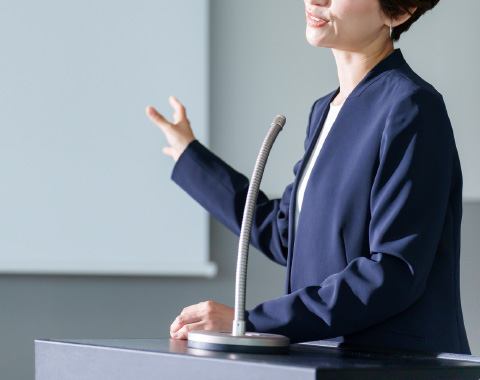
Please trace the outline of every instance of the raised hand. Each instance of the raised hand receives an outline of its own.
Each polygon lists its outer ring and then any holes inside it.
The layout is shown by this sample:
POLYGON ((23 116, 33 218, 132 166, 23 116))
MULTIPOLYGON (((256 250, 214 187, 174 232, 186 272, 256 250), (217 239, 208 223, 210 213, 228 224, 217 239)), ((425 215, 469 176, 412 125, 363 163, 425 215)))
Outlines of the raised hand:
POLYGON ((165 154, 172 157, 175 162, 177 162, 180 156, 186 148, 195 138, 191 129, 189 120, 187 118, 185 108, 174 96, 169 96, 169 103, 174 108, 173 123, 171 123, 164 118, 154 107, 150 106, 146 107, 146 112, 149 117, 163 132, 170 146, 165 147, 161 150, 165 154))

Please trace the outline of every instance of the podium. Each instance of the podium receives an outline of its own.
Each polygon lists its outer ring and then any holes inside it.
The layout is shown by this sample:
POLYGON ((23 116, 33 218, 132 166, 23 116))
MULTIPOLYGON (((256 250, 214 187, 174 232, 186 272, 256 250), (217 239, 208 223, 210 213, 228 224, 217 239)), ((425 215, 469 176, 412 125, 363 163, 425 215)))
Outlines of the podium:
POLYGON ((326 341, 322 341, 291 345, 290 353, 285 355, 268 355, 238 354, 201 350, 188 348, 186 340, 150 339, 105 339, 73 340, 35 340, 35 380, 100 380, 216 379, 243 380, 263 379, 288 380, 315 379, 407 380, 480 379, 480 357, 444 353, 434 354, 430 353, 398 351, 372 347, 352 346, 326 341))

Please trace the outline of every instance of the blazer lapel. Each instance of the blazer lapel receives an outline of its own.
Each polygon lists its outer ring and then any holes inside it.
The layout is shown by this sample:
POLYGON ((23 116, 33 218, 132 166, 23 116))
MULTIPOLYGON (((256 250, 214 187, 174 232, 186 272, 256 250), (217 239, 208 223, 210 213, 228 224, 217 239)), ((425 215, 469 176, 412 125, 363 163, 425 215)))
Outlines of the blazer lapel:
POLYGON ((323 127, 323 125, 328 114, 329 104, 339 91, 339 87, 337 90, 332 92, 328 95, 318 101, 315 105, 312 114, 309 127, 310 131, 307 137, 307 147, 298 172, 295 177, 294 183, 290 200, 289 215, 289 229, 287 267, 286 290, 286 294, 291 293, 290 282, 291 266, 294 248, 295 230, 296 196, 300 179, 307 163, 312 153, 319 135, 323 127))
MULTIPOLYGON (((289 229, 287 267, 286 292, 288 295, 291 291, 290 281, 292 260, 294 250, 296 197, 299 179, 300 179, 320 133, 327 115, 330 103, 339 90, 339 89, 318 100, 314 105, 309 124, 310 129, 308 139, 306 151, 298 172, 296 175, 291 195, 289 211, 289 229)), ((360 96, 366 88, 384 73, 407 63, 406 62, 400 50, 396 49, 393 53, 378 64, 363 78, 348 97, 345 101, 350 101, 355 98, 360 96)))

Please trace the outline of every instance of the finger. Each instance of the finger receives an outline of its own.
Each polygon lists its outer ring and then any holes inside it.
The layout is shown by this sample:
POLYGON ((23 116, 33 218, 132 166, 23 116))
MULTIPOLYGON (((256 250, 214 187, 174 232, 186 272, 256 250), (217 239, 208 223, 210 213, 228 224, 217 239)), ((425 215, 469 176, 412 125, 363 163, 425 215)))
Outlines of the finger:
POLYGON ((185 325, 187 323, 184 321, 188 321, 191 315, 193 315, 197 318, 200 319, 202 314, 201 313, 202 306, 203 302, 198 304, 192 305, 184 308, 180 314, 181 315, 177 316, 173 323, 171 324, 170 329, 171 333, 175 332, 185 325))
POLYGON ((169 101, 171 105, 174 109, 174 115, 173 113, 174 122, 175 124, 183 120, 187 120, 185 107, 179 102, 177 98, 176 99, 173 95, 169 97, 169 101))
POLYGON ((183 324, 179 321, 178 316, 177 317, 173 322, 170 327, 170 333, 173 338, 173 334, 174 334, 180 329, 183 327, 183 324))
POLYGON ((153 122, 162 129, 166 128, 171 127, 171 123, 168 122, 154 107, 150 106, 149 105, 146 109, 147 114, 151 120, 153 122))
POLYGON ((172 338, 177 339, 187 339, 188 337, 188 332, 190 331, 201 330, 205 330, 204 326, 205 327, 203 322, 196 322, 198 323, 194 323, 183 326, 179 331, 172 335, 172 338))
POLYGON ((187 308, 185 308, 182 312, 174 321, 170 327, 170 332, 173 333, 177 332, 180 329, 184 326, 190 324, 190 323, 194 323, 202 321, 202 316, 191 307, 187 308))
POLYGON ((172 157, 174 157, 174 149, 171 147, 164 147, 163 149, 162 147, 162 152, 166 155, 172 157))

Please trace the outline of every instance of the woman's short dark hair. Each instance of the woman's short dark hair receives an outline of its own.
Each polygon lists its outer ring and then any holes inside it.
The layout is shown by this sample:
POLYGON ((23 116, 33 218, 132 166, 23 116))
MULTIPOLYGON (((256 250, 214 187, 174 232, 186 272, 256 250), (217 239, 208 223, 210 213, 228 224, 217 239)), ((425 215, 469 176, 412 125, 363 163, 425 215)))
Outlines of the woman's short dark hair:
POLYGON ((392 32, 392 39, 395 41, 399 40, 401 34, 409 29, 412 24, 416 21, 426 12, 432 9, 438 4, 439 0, 379 0, 381 9, 385 15, 391 18, 395 18, 405 13, 410 13, 409 9, 417 8, 410 18, 402 24, 394 28, 392 32))

